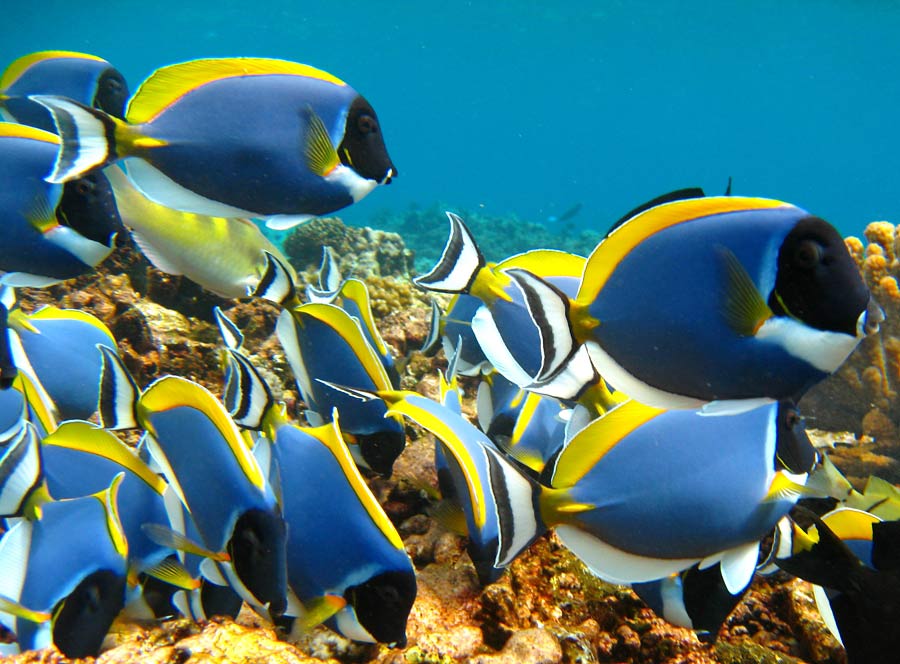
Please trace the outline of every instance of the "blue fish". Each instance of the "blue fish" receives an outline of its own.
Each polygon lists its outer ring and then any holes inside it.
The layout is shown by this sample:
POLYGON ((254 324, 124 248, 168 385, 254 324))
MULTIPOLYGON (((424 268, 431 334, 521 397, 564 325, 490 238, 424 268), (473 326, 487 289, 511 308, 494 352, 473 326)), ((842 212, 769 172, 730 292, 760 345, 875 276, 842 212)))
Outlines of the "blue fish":
POLYGON ((433 434, 443 446, 442 455, 447 467, 447 478, 442 484, 442 493, 458 502, 463 512, 469 538, 468 551, 482 584, 496 580, 510 562, 547 529, 534 507, 542 491, 536 482, 515 467, 481 431, 452 409, 414 393, 397 391, 377 394, 390 405, 387 413, 406 416, 433 434))
POLYGON ((286 536, 284 523, 272 490, 234 423, 220 402, 202 386, 179 377, 169 376, 157 380, 141 394, 119 358, 109 348, 103 348, 103 374, 99 413, 105 429, 142 428, 150 434, 147 440, 151 455, 161 467, 167 480, 190 511, 205 548, 221 569, 231 586, 251 605, 273 616, 282 615, 286 605, 286 536))
MULTIPOLYGON (((461 217, 447 211, 451 227, 450 235, 440 260, 430 272, 413 280, 417 285, 428 290, 464 295, 478 299, 482 306, 458 296, 445 318, 465 324, 471 321, 472 332, 490 363, 509 379, 519 385, 530 384, 543 364, 538 330, 532 322, 521 291, 505 272, 514 268, 526 270, 538 274, 565 292, 575 295, 585 263, 585 258, 559 251, 537 250, 511 257, 497 264, 487 262, 461 217)), ((460 334, 450 330, 450 347, 457 343, 452 334, 460 334)), ((464 349, 474 345, 468 339, 464 339, 464 349)), ((442 334, 448 336, 445 322, 442 334)))
POLYGON ((41 51, 24 56, 11 63, 0 77, 0 113, 10 116, 14 121, 52 132, 55 128, 51 114, 41 105, 27 98, 31 95, 45 94, 66 97, 99 109, 119 118, 124 117, 125 103, 129 96, 128 86, 123 75, 104 59, 89 54, 67 51, 41 51))
POLYGON ((66 656, 72 658, 96 656, 113 621, 125 603, 127 542, 119 520, 116 495, 119 478, 106 489, 87 497, 47 502, 41 506, 40 517, 35 520, 21 519, 0 539, 0 566, 5 571, 0 580, 0 621, 16 635, 19 649, 35 650, 54 645, 66 656))
POLYGON ((399 388, 400 378, 392 350, 384 341, 376 326, 367 286, 363 281, 351 278, 342 279, 336 259, 330 247, 323 247, 323 261, 319 273, 319 288, 307 287, 307 295, 310 302, 320 302, 337 305, 358 321, 369 345, 377 352, 394 388, 399 388))
POLYGON ((4 241, 0 249, 0 285, 41 287, 87 273, 110 254, 121 225, 109 182, 101 172, 78 178, 64 185, 50 184, 43 179, 51 171, 61 140, 53 134, 24 125, 0 123, 0 221, 4 229, 4 241))
POLYGON ((285 229, 313 216, 331 213, 363 198, 378 185, 389 183, 396 173, 386 149, 379 121, 372 106, 350 86, 332 75, 309 66, 280 60, 256 58, 222 58, 190 61, 161 68, 144 81, 129 102, 124 122, 103 112, 58 96, 31 96, 50 110, 64 139, 50 181, 63 182, 118 159, 133 157, 127 166, 130 178, 146 196, 167 207, 211 216, 267 218, 270 227, 285 229))
POLYGON ((276 475, 288 532, 288 580, 295 598, 303 606, 295 611, 304 626, 310 625, 310 614, 319 620, 327 610, 328 624, 346 637, 363 642, 380 642, 402 647, 406 641, 406 622, 416 595, 415 571, 398 533, 365 483, 342 437, 336 414, 329 424, 314 428, 302 428, 288 421, 274 400, 268 386, 248 359, 235 350, 230 350, 232 373, 241 386, 233 392, 233 402, 225 404, 240 423, 250 428, 264 430, 265 436, 256 445, 269 445, 272 474, 276 475), (310 473, 314 473, 318 481, 309 483, 310 473), (316 546, 309 546, 310 536, 315 536, 316 546))
POLYGON ((393 385, 379 355, 369 344, 359 322, 338 306, 321 303, 309 303, 281 313, 276 326, 276 332, 295 377, 299 390, 308 407, 307 418, 314 426, 329 421, 335 408, 340 414, 343 434, 348 439, 358 464, 389 477, 394 462, 405 447, 405 430, 396 417, 385 418, 386 408, 379 400, 363 401, 340 385, 368 391, 391 390, 393 385))
POLYGON ((533 319, 540 330, 543 363, 534 383, 550 383, 584 344, 596 370, 614 387, 642 403, 667 408, 695 408, 717 401, 707 412, 750 408, 767 400, 797 399, 811 386, 834 372, 865 335, 876 333, 884 314, 873 300, 840 236, 830 224, 795 206, 775 200, 727 196, 677 200, 653 206, 624 221, 597 246, 587 263, 575 298, 518 268, 506 271, 525 292, 533 319))
POLYGON ((555 399, 532 393, 526 393, 512 429, 509 435, 495 434, 492 439, 506 454, 538 476, 542 473, 548 461, 556 455, 566 442, 566 432, 568 420, 571 411, 555 399))
POLYGON ((115 348, 116 341, 109 329, 97 318, 85 312, 48 306, 28 314, 14 308, 10 315, 10 328, 15 336, 16 360, 18 367, 42 387, 53 404, 59 419, 87 419, 96 412, 100 389, 101 355, 97 345, 115 348))
POLYGON ((729 416, 706 417, 696 410, 665 411, 627 400, 581 430, 545 470, 542 481, 552 487, 541 496, 541 511, 544 521, 555 526, 559 538, 598 575, 611 582, 625 583, 654 581, 701 563, 702 567, 719 562, 726 588, 734 595, 750 581, 757 562, 760 541, 792 507, 800 495, 811 493, 804 485, 809 468, 785 469, 778 460, 780 454, 808 460, 816 455, 791 404, 770 404, 729 416), (803 447, 812 455, 801 454, 803 447))

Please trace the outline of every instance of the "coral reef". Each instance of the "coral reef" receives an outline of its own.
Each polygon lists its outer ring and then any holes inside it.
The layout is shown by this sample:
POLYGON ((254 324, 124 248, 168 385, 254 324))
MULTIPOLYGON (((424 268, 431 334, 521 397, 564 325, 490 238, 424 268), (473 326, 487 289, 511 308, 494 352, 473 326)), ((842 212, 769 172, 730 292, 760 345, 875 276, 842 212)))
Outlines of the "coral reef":
POLYGON ((386 276, 409 276, 413 266, 413 252, 408 249, 399 234, 370 228, 359 228, 345 225, 338 217, 325 217, 312 220, 298 227, 284 240, 283 247, 284 253, 298 270, 317 270, 321 261, 323 245, 331 246, 340 261, 340 267, 344 277, 386 276))
POLYGON ((496 261, 539 247, 561 250, 587 256, 602 237, 602 224, 584 231, 583 221, 579 218, 576 225, 552 227, 520 219, 514 214, 500 215, 490 214, 480 210, 465 210, 449 204, 437 203, 427 207, 413 206, 402 212, 383 210, 374 215, 372 222, 375 227, 399 233, 415 253, 415 265, 417 272, 424 273, 430 270, 440 257, 447 238, 448 227, 444 210, 458 213, 472 232, 487 260, 496 261))

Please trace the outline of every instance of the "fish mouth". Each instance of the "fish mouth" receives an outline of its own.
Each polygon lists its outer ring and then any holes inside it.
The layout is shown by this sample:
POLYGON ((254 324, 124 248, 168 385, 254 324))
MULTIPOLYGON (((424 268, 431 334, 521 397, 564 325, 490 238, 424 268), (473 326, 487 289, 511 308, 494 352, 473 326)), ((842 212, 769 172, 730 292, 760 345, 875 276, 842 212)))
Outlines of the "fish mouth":
POLYGON ((379 185, 386 185, 391 183, 392 179, 398 175, 396 170, 392 165, 387 171, 384 178, 379 182, 379 185))
POLYGON ((873 335, 879 332, 881 323, 885 321, 885 315, 883 310, 874 299, 870 297, 866 309, 860 316, 857 323, 857 336, 861 337, 873 335))

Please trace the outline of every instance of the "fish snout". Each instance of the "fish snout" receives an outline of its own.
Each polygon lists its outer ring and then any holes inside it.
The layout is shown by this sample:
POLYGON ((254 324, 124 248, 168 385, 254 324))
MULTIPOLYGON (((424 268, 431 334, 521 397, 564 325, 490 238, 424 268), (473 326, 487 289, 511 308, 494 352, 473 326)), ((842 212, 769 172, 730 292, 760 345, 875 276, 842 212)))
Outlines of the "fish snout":
POLYGON ((858 327, 859 336, 868 336, 878 333, 881 324, 885 319, 885 315, 883 310, 874 298, 870 297, 866 309, 860 316, 858 327))
POLYGON ((387 171, 386 175, 383 179, 379 184, 383 185, 387 185, 391 183, 393 178, 398 177, 398 172, 395 167, 391 166, 387 171))

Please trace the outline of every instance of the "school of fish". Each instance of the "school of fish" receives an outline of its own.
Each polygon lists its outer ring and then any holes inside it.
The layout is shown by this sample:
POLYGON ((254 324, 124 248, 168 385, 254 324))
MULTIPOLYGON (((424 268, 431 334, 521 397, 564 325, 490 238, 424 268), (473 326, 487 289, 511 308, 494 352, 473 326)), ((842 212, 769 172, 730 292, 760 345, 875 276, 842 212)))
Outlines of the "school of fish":
POLYGON ((491 583, 529 544, 550 530, 601 579, 630 586, 665 619, 713 638, 756 575, 782 569, 816 584, 817 605, 854 664, 880 661, 900 645, 892 620, 900 610, 900 492, 874 477, 862 494, 810 442, 796 404, 807 390, 836 370, 864 337, 878 333, 883 317, 837 231, 819 216, 777 200, 678 190, 639 206, 617 221, 588 258, 542 248, 488 264, 462 218, 449 212, 450 236, 436 267, 413 280, 422 289, 454 295, 446 312, 434 303, 425 354, 446 353, 440 402, 400 388, 401 361, 378 334, 365 282, 341 277, 337 257, 325 246, 318 284, 300 291, 297 272, 253 220, 281 230, 352 204, 397 176, 375 110, 341 79, 308 65, 263 58, 202 59, 159 68, 131 94, 124 77, 104 59, 81 53, 48 50, 19 58, 0 76, 0 217, 0 504, 0 623, 17 638, 7 652, 55 647, 68 657, 96 656, 114 619, 235 616, 245 603, 289 634, 323 623, 350 639, 403 647, 417 576, 399 534, 366 484, 366 475, 389 476, 406 443, 407 420, 433 434, 442 521, 467 533, 469 555, 482 583, 491 583), (249 356, 241 330, 217 308, 223 375, 220 396, 179 375, 138 386, 119 354, 113 334, 91 314, 49 306, 27 313, 16 304, 15 287, 45 287, 88 273, 104 260, 127 233, 153 265, 227 298, 259 297, 282 307, 275 331, 306 407, 304 424, 292 421, 249 356), (463 416, 458 376, 477 377, 477 425, 463 416), (828 498, 835 509, 819 516, 796 504, 804 498, 828 498), (114 432, 141 431, 136 448, 114 432))

